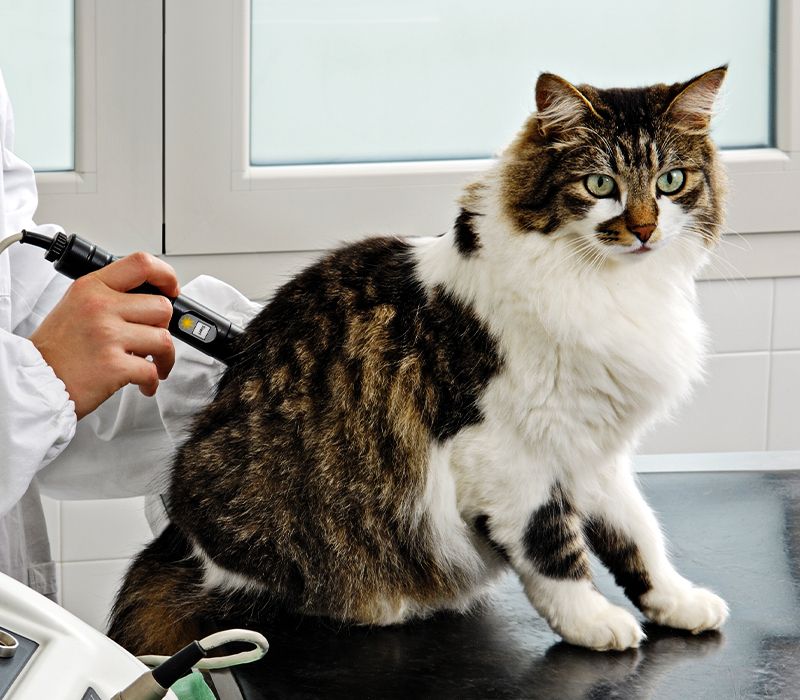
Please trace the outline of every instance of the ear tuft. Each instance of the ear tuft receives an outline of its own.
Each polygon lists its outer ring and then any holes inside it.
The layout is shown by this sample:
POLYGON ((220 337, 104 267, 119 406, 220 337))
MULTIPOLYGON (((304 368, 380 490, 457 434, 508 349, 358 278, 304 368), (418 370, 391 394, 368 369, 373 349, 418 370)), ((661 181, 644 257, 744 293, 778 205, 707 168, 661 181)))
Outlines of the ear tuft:
POLYGON ((542 135, 547 136, 551 134, 564 131, 586 119, 590 115, 600 118, 590 101, 580 90, 564 79, 552 73, 543 73, 539 76, 536 86, 537 117, 542 135))
POLYGON ((727 64, 706 72, 686 82, 667 108, 667 114, 675 120, 678 127, 688 132, 706 132, 709 127, 716 99, 727 72, 727 64))

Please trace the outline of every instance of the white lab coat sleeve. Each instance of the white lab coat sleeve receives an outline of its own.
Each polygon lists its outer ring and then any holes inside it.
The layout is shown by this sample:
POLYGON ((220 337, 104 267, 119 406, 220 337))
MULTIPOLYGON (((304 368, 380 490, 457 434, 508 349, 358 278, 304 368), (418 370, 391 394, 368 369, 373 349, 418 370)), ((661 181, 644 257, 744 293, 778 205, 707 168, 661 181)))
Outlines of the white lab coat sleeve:
MULTIPOLYGON (((81 420, 72 442, 51 464, 40 472, 39 481, 42 492, 57 498, 79 499, 128 497, 162 493, 166 490, 170 463, 175 447, 182 442, 193 416, 213 398, 215 387, 225 368, 221 363, 176 340, 176 362, 168 379, 161 382, 154 398, 144 397, 135 386, 125 387, 94 412, 81 420)), ((259 311, 260 305, 250 301, 231 286, 211 277, 201 276, 183 287, 181 292, 243 326, 259 311)))
POLYGON ((0 460, 0 517, 6 514, 24 494, 37 471, 56 457, 72 439, 76 425, 74 406, 63 384, 30 341, 0 329, 0 376, 4 377, 0 385, 0 450, 3 456, 0 460))

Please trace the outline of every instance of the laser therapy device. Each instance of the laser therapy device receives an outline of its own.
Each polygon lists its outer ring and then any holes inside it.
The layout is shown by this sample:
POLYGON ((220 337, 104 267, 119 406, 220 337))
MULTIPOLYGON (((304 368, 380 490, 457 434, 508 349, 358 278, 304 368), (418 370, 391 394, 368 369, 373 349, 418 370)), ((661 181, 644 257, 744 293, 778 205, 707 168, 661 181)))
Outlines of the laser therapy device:
MULTIPOLYGON (((171 657, 134 657, 107 637, 59 606, 8 576, 0 574, 0 700, 159 700, 163 698, 177 700, 213 697, 200 676, 187 676, 193 668, 203 670, 221 669, 259 659, 267 652, 268 642, 261 634, 247 630, 231 630, 220 632, 190 644, 171 657), (223 657, 206 657, 209 651, 234 641, 252 644, 252 649, 223 657), (185 683, 189 678, 197 678, 194 683, 185 683), (178 695, 169 690, 179 688, 178 695)), ((219 314, 187 297, 170 298, 174 311, 168 328, 172 335, 208 355, 227 364, 235 353, 235 341, 244 331, 219 314)), ((60 273, 75 279, 104 267, 118 258, 74 234, 59 233, 53 237, 31 231, 22 231, 0 241, 0 253, 17 241, 46 249, 45 257, 60 273)), ((146 284, 130 292, 164 295, 156 287, 146 284)))
MULTIPOLYGON (((235 341, 244 331, 227 319, 201 304, 180 294, 177 298, 171 298, 173 313, 168 329, 172 335, 204 353, 227 364, 234 352, 235 341)), ((46 250, 45 259, 53 263, 56 270, 73 280, 102 268, 119 258, 73 233, 69 235, 59 232, 54 237, 24 230, 0 241, 0 253, 15 242, 30 244, 46 250)), ((130 292, 165 295, 152 285, 144 284, 130 292)))

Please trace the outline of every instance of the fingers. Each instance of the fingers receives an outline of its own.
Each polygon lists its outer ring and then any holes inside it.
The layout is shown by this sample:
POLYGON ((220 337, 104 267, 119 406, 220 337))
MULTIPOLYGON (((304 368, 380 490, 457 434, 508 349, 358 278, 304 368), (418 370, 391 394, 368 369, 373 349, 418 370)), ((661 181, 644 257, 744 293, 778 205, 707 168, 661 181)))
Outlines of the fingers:
POLYGON ((134 324, 128 324, 124 330, 126 337, 120 339, 126 352, 131 353, 141 358, 152 356, 157 378, 166 379, 175 362, 175 351, 171 336, 166 329, 134 324))
POLYGON ((167 328, 172 317, 173 308, 170 300, 163 296, 151 294, 127 294, 121 293, 118 302, 119 315, 126 321, 136 324, 141 324, 163 328, 167 328))
POLYGON ((179 293, 179 284, 173 268, 163 261, 147 253, 137 252, 114 262, 92 274, 109 287, 120 292, 126 292, 147 282, 157 287, 167 296, 176 297, 179 293))
POLYGON ((145 395, 153 396, 161 379, 168 377, 175 360, 175 351, 167 329, 172 313, 170 301, 159 295, 134 295, 125 292, 147 282, 171 296, 178 296, 179 290, 175 273, 169 265, 147 254, 136 253, 75 281, 30 337, 44 359, 63 382, 74 404, 77 417, 81 418, 94 410, 116 391, 130 383, 137 384, 145 395))
POLYGON ((112 264, 95 273, 103 283, 120 293, 115 301, 118 314, 127 324, 120 329, 124 337, 119 339, 126 353, 131 353, 137 357, 130 367, 132 374, 130 382, 138 385, 144 395, 151 396, 155 393, 159 379, 166 379, 175 363, 175 352, 171 337, 166 329, 172 317, 172 304, 166 297, 148 294, 130 295, 124 292, 148 281, 168 295, 177 296, 179 290, 175 273, 169 265, 145 253, 136 253, 112 264), (152 356, 152 362, 145 360, 147 356, 152 356))
POLYGON ((156 365, 153 363, 141 357, 130 355, 126 361, 126 372, 129 379, 128 383, 138 385, 142 394, 149 397, 153 396, 156 392, 159 382, 156 365))

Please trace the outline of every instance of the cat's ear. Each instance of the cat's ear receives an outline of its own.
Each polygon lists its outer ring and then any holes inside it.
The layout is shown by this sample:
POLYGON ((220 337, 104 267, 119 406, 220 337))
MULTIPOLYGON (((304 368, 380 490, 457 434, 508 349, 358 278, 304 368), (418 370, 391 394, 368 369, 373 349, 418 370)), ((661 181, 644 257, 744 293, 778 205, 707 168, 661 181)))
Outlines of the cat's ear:
POLYGON ((556 133, 565 131, 586 120, 590 115, 600 119, 594 107, 586 96, 576 87, 561 77, 551 73, 543 73, 539 76, 536 87, 537 120, 541 134, 546 137, 556 133))
POLYGON ((691 133, 704 132, 708 130, 713 113, 715 101, 727 72, 727 64, 706 72, 688 81, 681 86, 677 95, 673 98, 666 111, 668 116, 674 120, 677 127, 691 133))

